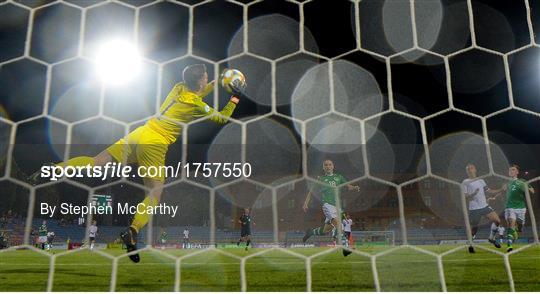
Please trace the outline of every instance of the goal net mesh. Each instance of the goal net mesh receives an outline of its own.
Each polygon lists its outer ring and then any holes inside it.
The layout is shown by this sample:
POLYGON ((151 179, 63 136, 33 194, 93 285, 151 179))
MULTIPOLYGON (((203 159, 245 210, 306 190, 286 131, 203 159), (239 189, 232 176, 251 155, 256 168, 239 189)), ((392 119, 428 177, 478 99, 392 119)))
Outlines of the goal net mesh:
MULTIPOLYGON (((69 256, 91 254, 94 261, 108 264, 106 290, 146 290, 122 286, 133 267, 126 256, 103 250, 42 251, 34 246, 37 227, 46 219, 56 231, 56 243, 89 243, 88 230, 93 219, 98 221, 100 241, 113 248, 119 231, 131 221, 128 216, 87 216, 73 220, 40 214, 41 203, 86 205, 97 201, 94 195, 100 195, 108 205, 140 203, 148 191, 139 179, 117 178, 97 183, 83 179, 63 179, 34 187, 25 177, 47 162, 59 162, 75 156, 93 156, 159 113, 161 104, 187 64, 205 63, 211 81, 226 68, 238 68, 247 76, 249 101, 242 101, 226 126, 215 127, 204 118, 183 125, 181 136, 169 149, 167 164, 236 162, 251 164, 251 177, 195 176, 185 169, 166 180, 161 202, 178 207, 177 216, 154 216, 140 234, 139 252, 149 271, 158 271, 170 285, 156 290, 207 289, 189 281, 189 270, 212 262, 234 264, 238 272, 230 290, 266 290, 249 286, 258 262, 278 273, 285 268, 302 277, 302 286, 293 290, 317 290, 317 268, 325 265, 326 257, 340 252, 341 227, 336 237, 315 235, 308 244, 324 248, 311 255, 302 253, 304 231, 323 224, 322 196, 317 194, 303 213, 304 199, 323 171, 323 161, 331 158, 337 171, 347 179, 335 206, 350 215, 353 221, 350 249, 357 258, 349 263, 365 264, 372 290, 392 290, 386 270, 393 257, 406 267, 407 260, 432 262, 436 290, 447 290, 444 259, 476 242, 475 247, 501 258, 510 292, 516 290, 511 257, 538 244, 537 204, 528 192, 526 224, 521 239, 527 244, 508 254, 485 243, 490 224, 483 218, 475 241, 472 235, 467 201, 461 186, 467 163, 476 163, 479 175, 494 190, 507 182, 510 163, 532 156, 532 143, 514 140, 502 133, 512 123, 524 129, 538 125, 540 108, 527 100, 539 95, 527 75, 537 75, 523 58, 539 53, 534 34, 532 0, 515 1, 513 21, 483 1, 358 1, 272 1, 40 1, 0 1, 0 30, 9 36, 10 46, 0 45, 0 168, 2 233, 0 263, 11 262, 10 255, 24 248, 35 256, 17 266, 48 265, 45 291, 61 290, 54 281, 79 264, 69 256), (140 45, 143 57, 141 74, 126 86, 112 86, 93 78, 94 51, 101 40, 121 36, 140 45), (262 249, 237 255, 230 252, 240 237, 238 219, 244 208, 252 208, 252 246, 262 249), (69 236, 65 232, 76 222, 80 232, 69 236), (453 244, 440 250, 427 249, 426 245, 453 244), (187 248, 192 250, 178 253, 168 248, 187 248)), ((223 108, 229 95, 216 84, 216 91, 204 100, 217 109, 223 108)), ((498 213, 504 209, 504 201, 498 197, 489 203, 498 213)), ((538 173, 526 180, 537 188, 538 173)), ((211 282, 225 283, 218 272, 211 282)))

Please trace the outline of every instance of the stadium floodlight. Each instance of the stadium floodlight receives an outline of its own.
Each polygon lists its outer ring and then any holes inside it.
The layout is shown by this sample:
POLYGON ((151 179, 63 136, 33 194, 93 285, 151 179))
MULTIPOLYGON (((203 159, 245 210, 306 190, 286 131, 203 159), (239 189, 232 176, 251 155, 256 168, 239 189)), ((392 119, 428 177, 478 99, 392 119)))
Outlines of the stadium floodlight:
POLYGON ((141 60, 139 52, 136 46, 129 42, 122 40, 113 40, 103 43, 98 49, 96 58, 97 74, 106 83, 118 85, 126 82, 132 79, 140 72, 141 66, 141 60))

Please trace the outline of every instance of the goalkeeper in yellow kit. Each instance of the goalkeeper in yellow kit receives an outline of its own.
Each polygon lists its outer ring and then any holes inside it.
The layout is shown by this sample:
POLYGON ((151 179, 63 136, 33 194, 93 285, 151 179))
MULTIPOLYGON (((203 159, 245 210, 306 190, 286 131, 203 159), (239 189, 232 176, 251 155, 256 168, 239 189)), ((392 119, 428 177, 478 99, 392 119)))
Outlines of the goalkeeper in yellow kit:
MULTIPOLYGON (((175 142, 182 129, 181 123, 187 123, 198 118, 207 117, 212 121, 219 124, 225 124, 239 102, 240 98, 244 96, 242 89, 245 85, 237 83, 230 85, 233 93, 227 105, 219 112, 207 105, 202 98, 212 92, 214 85, 214 81, 208 83, 208 75, 204 64, 194 64, 186 67, 183 71, 183 83, 176 84, 170 92, 161 106, 159 115, 149 120, 145 125, 138 128, 94 157, 76 157, 56 165, 63 166, 103 166, 109 162, 136 163, 147 168, 153 166, 159 170, 164 166, 166 153, 169 145, 175 142)), ((119 235, 125 244, 128 252, 136 250, 138 232, 148 223, 149 215, 145 213, 136 213, 131 226, 119 235)), ((159 173, 154 177, 143 177, 144 185, 151 191, 142 202, 145 206, 154 206, 158 204, 162 193, 165 176, 159 173)), ((141 261, 138 254, 133 254, 129 256, 132 261, 137 262, 141 261)))

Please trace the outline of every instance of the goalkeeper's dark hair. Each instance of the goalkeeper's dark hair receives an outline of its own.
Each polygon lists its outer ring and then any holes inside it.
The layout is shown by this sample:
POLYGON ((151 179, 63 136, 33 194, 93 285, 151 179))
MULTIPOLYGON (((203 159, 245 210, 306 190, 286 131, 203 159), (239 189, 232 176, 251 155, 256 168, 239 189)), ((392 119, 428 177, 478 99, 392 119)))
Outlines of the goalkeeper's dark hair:
POLYGON ((193 90, 197 90, 199 86, 199 82, 203 77, 206 72, 206 66, 203 64, 194 64, 185 67, 182 73, 184 83, 186 84, 188 88, 193 90))

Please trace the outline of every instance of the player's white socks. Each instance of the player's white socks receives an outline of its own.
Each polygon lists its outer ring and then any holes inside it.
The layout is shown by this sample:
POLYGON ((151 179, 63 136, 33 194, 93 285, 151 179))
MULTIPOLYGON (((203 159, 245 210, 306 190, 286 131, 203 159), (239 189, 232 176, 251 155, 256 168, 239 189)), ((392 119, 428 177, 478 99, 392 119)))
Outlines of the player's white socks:
POLYGON ((494 223, 492 223, 491 226, 489 237, 490 240, 493 240, 495 236, 495 233, 499 232, 498 231, 498 226, 494 223))
POLYGON ((94 245, 92 242, 90 245, 90 250, 93 250, 94 246, 94 245))
POLYGON ((499 226, 498 229, 499 238, 501 238, 502 239, 504 235, 505 232, 505 228, 503 226, 499 226))
POLYGON ((499 238, 503 238, 505 229, 504 228, 504 227, 500 225, 498 226, 494 224, 496 223, 492 223, 490 232, 489 239, 492 240, 496 237, 499 238), (497 233, 497 237, 496 235, 497 233))

